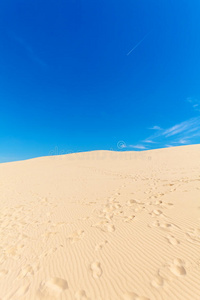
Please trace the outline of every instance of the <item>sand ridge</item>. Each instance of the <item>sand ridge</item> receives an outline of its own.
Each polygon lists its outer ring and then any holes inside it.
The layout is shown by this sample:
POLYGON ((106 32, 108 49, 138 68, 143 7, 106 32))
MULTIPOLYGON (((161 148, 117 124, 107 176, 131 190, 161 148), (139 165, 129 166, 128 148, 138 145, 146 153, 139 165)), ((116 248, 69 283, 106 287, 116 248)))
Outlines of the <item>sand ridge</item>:
POLYGON ((200 294, 200 170, 200 145, 180 147, 140 152, 124 152, 98 151, 60 156, 39 158, 20 162, 0 164, 0 192, 1 196, 0 209, 0 300, 34 299, 101 300, 200 300, 200 294))

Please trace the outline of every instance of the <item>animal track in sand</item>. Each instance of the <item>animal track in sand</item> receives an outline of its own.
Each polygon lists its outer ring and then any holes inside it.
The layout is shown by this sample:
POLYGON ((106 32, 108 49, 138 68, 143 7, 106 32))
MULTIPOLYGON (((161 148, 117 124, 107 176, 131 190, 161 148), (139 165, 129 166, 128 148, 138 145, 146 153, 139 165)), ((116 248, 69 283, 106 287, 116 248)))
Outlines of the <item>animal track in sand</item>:
POLYGON ((122 299, 125 300, 150 300, 149 298, 142 296, 138 296, 136 293, 132 292, 128 292, 124 294, 122 299))
POLYGON ((180 241, 175 238, 174 236, 170 235, 169 234, 166 238, 170 244, 174 245, 175 246, 181 243, 180 242, 180 241))
POLYGON ((93 262, 90 267, 90 268, 92 272, 92 276, 96 279, 102 276, 103 271, 102 270, 100 262, 96 261, 98 262, 93 262))
POLYGON ((45 282, 43 282, 41 283, 37 293, 39 299, 45 299, 52 300, 57 299, 64 290, 68 289, 68 285, 67 281, 61 278, 52 278, 45 282))
POLYGON ((75 300, 90 300, 90 298, 88 298, 85 291, 83 290, 79 290, 81 291, 77 291, 75 294, 75 300))
POLYGON ((72 244, 73 243, 78 241, 82 239, 84 235, 84 230, 78 230, 74 232, 69 236, 69 239, 72 244))

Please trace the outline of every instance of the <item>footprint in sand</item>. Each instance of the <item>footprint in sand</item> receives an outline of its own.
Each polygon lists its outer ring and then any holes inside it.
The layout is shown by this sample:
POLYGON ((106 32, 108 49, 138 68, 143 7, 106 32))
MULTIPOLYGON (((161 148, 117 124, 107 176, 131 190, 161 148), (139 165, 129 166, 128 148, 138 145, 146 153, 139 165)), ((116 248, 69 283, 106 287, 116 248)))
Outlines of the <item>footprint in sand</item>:
POLYGON ((50 255, 57 251, 57 247, 53 247, 55 248, 51 248, 47 251, 44 251, 40 256, 39 254, 39 258, 42 259, 48 256, 49 255, 50 255))
POLYGON ((34 271, 31 265, 26 265, 28 266, 23 267, 20 272, 18 278, 20 279, 25 278, 25 277, 34 275, 34 271))
POLYGON ((115 230, 115 226, 111 224, 107 224, 106 226, 106 230, 109 232, 114 232, 115 230))
POLYGON ((118 192, 114 194, 116 195, 117 196, 118 196, 122 193, 118 192))
POLYGON ((103 208, 102 212, 104 213, 108 213, 112 212, 116 209, 114 204, 108 204, 103 208))
POLYGON ((90 267, 90 268, 92 272, 92 276, 96 279, 101 277, 103 272, 101 266, 100 262, 96 261, 98 262, 93 262, 90 267))
POLYGON ((169 268, 172 273, 176 276, 182 276, 186 275, 186 271, 184 267, 185 263, 181 259, 177 259, 177 258, 172 261, 174 262, 170 264, 169 268))
POLYGON ((180 245, 180 241, 178 240, 173 236, 172 235, 168 235, 166 238, 170 244, 172 244, 174 246, 178 245, 179 243, 180 245))
POLYGON ((70 243, 71 242, 72 243, 74 243, 82 239, 84 235, 84 230, 78 230, 74 232, 69 236, 70 243))
POLYGON ((112 197, 108 199, 108 202, 111 203, 115 203, 116 202, 116 198, 112 197))
POLYGON ((129 216, 125 216, 123 220, 124 222, 128 222, 132 221, 135 217, 135 215, 131 215, 129 216))
POLYGON ((17 291, 15 295, 18 297, 20 297, 24 295, 28 292, 30 284, 31 283, 27 283, 27 284, 20 287, 17 291))
POLYGON ((90 226, 95 227, 96 227, 101 230, 105 232, 105 231, 110 232, 114 232, 115 230, 115 226, 109 223, 108 224, 108 220, 103 220, 99 222, 92 225, 90 226))
POLYGON ((124 211, 122 210, 120 211, 115 211, 114 214, 116 216, 120 216, 124 214, 124 211))
POLYGON ((105 231, 104 228, 108 223, 108 220, 104 220, 106 219, 103 220, 92 225, 90 226, 93 227, 100 229, 98 230, 105 231))
POLYGON ((61 278, 52 278, 45 282, 43 282, 41 283, 37 293, 37 295, 39 298, 40 299, 46 299, 50 300, 57 299, 61 296, 61 293, 67 289, 68 289, 68 285, 67 281, 61 278))
POLYGON ((26 283, 28 284, 24 284, 19 287, 18 288, 13 290, 6 295, 3 299, 6 300, 17 299, 21 299, 21 297, 25 295, 28 291, 30 286, 30 283, 26 283))
POLYGON ((177 258, 172 261, 173 262, 168 263, 164 266, 158 270, 159 275, 164 279, 169 282, 171 281, 171 282, 176 278, 174 277, 178 277, 185 276, 186 275, 185 262, 178 258, 177 258))
POLYGON ((157 217, 163 215, 162 211, 160 210, 155 210, 157 209, 154 210, 149 214, 153 217, 157 217))
POLYGON ((105 213, 104 216, 106 220, 111 221, 113 218, 113 213, 105 213))
POLYGON ((198 228, 192 228, 186 233, 186 237, 187 241, 191 242, 191 243, 199 245, 200 241, 200 229, 198 228))
POLYGON ((106 240, 104 242, 99 244, 95 246, 95 251, 97 251, 102 250, 102 249, 104 246, 105 245, 109 242, 106 240))
POLYGON ((15 258, 15 259, 19 258, 20 255, 19 250, 20 250, 25 246, 22 244, 18 244, 20 245, 10 246, 9 247, 5 249, 5 254, 9 257, 15 258))
MULTIPOLYGON (((159 200, 156 200, 154 203, 155 205, 160 206, 163 204, 163 201, 159 200)), ((152 204, 153 204, 153 203, 152 202, 152 204)))
POLYGON ((81 291, 77 291, 75 294, 75 300, 90 300, 90 298, 88 298, 85 291, 83 290, 79 290, 81 291))
POLYGON ((126 204, 128 205, 126 206, 132 206, 136 204, 141 204, 136 200, 131 199, 129 200, 128 200, 126 204))
POLYGON ((124 294, 122 299, 125 300, 150 300, 149 298, 142 296, 140 296, 133 292, 128 292, 124 294))
POLYGON ((152 286, 156 288, 159 288, 163 286, 164 284, 164 279, 159 275, 155 276, 155 277, 151 282, 152 286))
POLYGON ((4 269, 1 269, 0 272, 0 277, 3 277, 7 275, 8 274, 8 270, 4 269))
POLYGON ((47 238, 53 237, 58 233, 56 232, 52 232, 50 231, 45 233, 41 236, 43 237, 49 239, 47 238))
POLYGON ((5 249, 5 253, 8 257, 13 256, 15 256, 17 253, 17 247, 15 246, 9 246, 9 247, 5 249))
POLYGON ((161 229, 165 231, 170 231, 175 228, 181 229, 178 227, 179 226, 169 223, 162 223, 157 220, 150 225, 147 225, 152 228, 152 227, 156 227, 161 229))

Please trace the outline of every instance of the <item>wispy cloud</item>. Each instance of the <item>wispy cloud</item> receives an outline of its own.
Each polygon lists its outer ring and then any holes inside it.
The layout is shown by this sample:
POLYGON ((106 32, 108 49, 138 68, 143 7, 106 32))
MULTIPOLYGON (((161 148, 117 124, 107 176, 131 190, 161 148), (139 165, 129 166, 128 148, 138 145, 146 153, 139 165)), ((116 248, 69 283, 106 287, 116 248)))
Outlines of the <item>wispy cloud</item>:
POLYGON ((193 118, 175 125, 168 129, 163 132, 162 131, 162 135, 166 136, 167 137, 173 136, 182 133, 188 133, 192 131, 196 131, 199 130, 200 124, 200 119, 198 116, 197 118, 193 118))
POLYGON ((147 147, 141 144, 137 144, 139 145, 131 145, 128 147, 133 148, 143 150, 147 149, 147 147))
POLYGON ((185 139, 181 139, 177 142, 180 144, 187 144, 189 141, 185 139))
POLYGON ((34 62, 35 62, 40 65, 44 67, 48 66, 47 65, 42 59, 38 57, 38 56, 30 45, 23 39, 15 35, 12 35, 13 39, 20 45, 24 48, 26 52, 28 57, 34 62))
POLYGON ((149 143, 152 144, 157 142, 147 139, 142 141, 145 143, 149 143))
POLYGON ((119 141, 117 144, 117 148, 121 150, 122 149, 127 149, 125 150, 132 149, 145 150, 149 149, 141 143, 142 144, 131 145, 127 144, 123 141, 119 141))
POLYGON ((200 113, 200 100, 196 98, 190 97, 189 97, 185 100, 190 103, 195 111, 199 111, 200 113))
POLYGON ((162 129, 158 126, 151 127, 153 128, 151 129, 155 129, 155 133, 149 136, 145 139, 140 142, 139 140, 139 145, 145 143, 146 145, 147 143, 150 148, 153 148, 153 144, 155 144, 155 143, 160 147, 168 147, 182 145, 187 145, 200 142, 200 116, 198 117, 192 118, 182 122, 178 124, 176 124, 166 129, 162 129))
POLYGON ((150 33, 146 34, 134 47, 127 53, 127 57, 128 56, 141 44, 146 38, 149 34, 150 33))
POLYGON ((151 130, 161 130, 163 129, 159 126, 154 126, 149 128, 151 130))

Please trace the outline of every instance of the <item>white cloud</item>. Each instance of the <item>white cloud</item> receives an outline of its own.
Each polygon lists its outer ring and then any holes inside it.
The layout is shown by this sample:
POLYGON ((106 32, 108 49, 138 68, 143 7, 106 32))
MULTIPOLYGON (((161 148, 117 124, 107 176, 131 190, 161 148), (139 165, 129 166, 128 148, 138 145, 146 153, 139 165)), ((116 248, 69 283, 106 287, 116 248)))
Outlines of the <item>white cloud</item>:
POLYGON ((190 143, 189 142, 188 138, 186 137, 184 138, 176 139, 170 142, 175 145, 180 145, 181 144, 182 145, 190 143))
POLYGON ((189 142, 185 139, 181 139, 177 142, 180 144, 187 144, 189 142))
POLYGON ((143 145, 137 144, 139 145, 132 145, 128 146, 131 148, 140 149, 143 150, 148 148, 143 145))
POLYGON ((189 97, 185 100, 188 102, 192 105, 193 109, 200 112, 200 100, 192 97, 189 97))
POLYGON ((162 128, 158 126, 154 126, 148 129, 152 130, 162 130, 162 128))
MULTIPOLYGON (((140 147, 140 143, 145 143, 152 148, 151 143, 152 145, 155 143, 159 144, 159 147, 169 147, 181 145, 187 145, 196 143, 200 143, 199 136, 200 138, 200 117, 195 117, 174 125, 166 129, 164 129, 156 130, 155 133, 147 137, 146 139, 139 141, 139 145, 135 145, 140 147)), ((142 147, 144 147, 143 144, 142 147)))
POLYGON ((142 142, 147 143, 157 143, 151 140, 147 139, 142 142))
POLYGON ((200 126, 200 119, 198 116, 197 118, 193 118, 175 125, 168 129, 163 132, 162 135, 165 135, 167 137, 173 136, 179 134, 179 133, 188 132, 199 130, 200 126))

